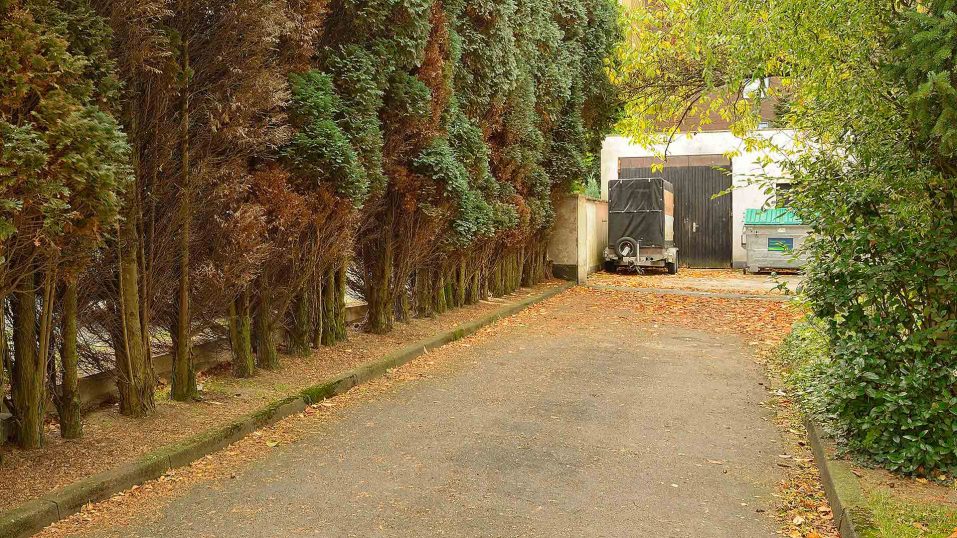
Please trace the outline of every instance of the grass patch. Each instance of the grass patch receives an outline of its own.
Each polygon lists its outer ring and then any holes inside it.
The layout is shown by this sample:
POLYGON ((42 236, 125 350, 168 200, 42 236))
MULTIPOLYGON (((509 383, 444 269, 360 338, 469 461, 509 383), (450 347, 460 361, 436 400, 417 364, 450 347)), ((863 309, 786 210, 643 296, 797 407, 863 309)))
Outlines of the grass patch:
POLYGON ((957 533, 957 509, 947 506, 904 498, 885 488, 877 488, 866 493, 867 505, 873 518, 872 527, 861 531, 862 538, 949 538, 957 533))

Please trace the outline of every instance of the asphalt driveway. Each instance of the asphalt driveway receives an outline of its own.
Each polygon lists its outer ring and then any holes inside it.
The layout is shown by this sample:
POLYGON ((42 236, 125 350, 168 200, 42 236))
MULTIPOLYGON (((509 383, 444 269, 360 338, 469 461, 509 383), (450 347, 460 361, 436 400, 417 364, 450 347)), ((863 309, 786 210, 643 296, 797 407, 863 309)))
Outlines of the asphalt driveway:
MULTIPOLYGON (((762 370, 746 340, 725 331, 709 330, 707 320, 694 324, 635 318, 634 309, 613 303, 597 290, 576 289, 425 359, 444 363, 440 370, 349 405, 321 428, 291 444, 280 446, 230 476, 196 484, 184 494, 148 509, 131 526, 93 528, 91 536, 250 537, 309 536, 450 536, 775 537, 772 495, 782 472, 779 455, 783 449, 769 412, 760 404, 767 399, 762 370)), ((701 297, 685 297, 686 301, 709 301, 701 297)))

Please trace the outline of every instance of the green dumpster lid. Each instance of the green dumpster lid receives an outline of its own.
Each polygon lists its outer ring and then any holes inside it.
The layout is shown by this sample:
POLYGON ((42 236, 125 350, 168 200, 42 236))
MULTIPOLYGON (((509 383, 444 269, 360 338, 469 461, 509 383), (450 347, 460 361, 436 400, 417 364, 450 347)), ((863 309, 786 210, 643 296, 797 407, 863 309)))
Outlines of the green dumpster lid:
POLYGON ((746 209, 744 224, 749 225, 803 225, 802 221, 798 218, 792 210, 788 208, 774 208, 772 209, 746 209))

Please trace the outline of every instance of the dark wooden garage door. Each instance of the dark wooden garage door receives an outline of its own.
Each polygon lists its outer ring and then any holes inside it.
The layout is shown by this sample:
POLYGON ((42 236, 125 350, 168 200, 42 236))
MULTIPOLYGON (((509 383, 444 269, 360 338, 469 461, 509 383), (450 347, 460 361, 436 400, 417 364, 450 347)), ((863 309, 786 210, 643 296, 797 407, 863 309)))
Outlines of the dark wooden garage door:
POLYGON ((652 172, 652 168, 622 168, 619 172, 619 178, 662 177, 673 184, 675 196, 675 243, 679 250, 678 257, 680 266, 700 268, 719 268, 730 267, 732 262, 732 206, 731 177, 725 169, 708 166, 686 166, 682 167, 667 167, 660 171, 652 172), (719 192, 724 195, 714 197, 719 192))

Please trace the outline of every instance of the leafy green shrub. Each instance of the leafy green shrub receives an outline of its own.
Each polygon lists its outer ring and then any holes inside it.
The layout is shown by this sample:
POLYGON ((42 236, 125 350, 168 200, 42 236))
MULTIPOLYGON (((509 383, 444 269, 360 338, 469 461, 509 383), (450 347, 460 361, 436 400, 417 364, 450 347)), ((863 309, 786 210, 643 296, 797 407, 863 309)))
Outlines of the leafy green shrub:
POLYGON ((953 385, 953 372, 934 364, 935 355, 915 356, 906 361, 878 346, 869 338, 855 337, 833 344, 829 335, 848 335, 846 321, 836 322, 811 317, 796 324, 792 332, 778 349, 778 356, 787 366, 786 383, 803 411, 813 417, 850 449, 865 458, 893 469, 909 473, 927 473, 935 469, 952 469, 953 440, 953 397, 942 397, 953 385))
POLYGON ((804 291, 832 344, 827 413, 832 415, 853 451, 891 469, 907 473, 924 473, 936 469, 957 469, 957 397, 955 393, 957 358, 955 300, 957 239, 954 214, 941 210, 933 200, 937 175, 908 159, 904 147, 892 152, 885 148, 894 138, 886 134, 875 138, 862 137, 839 153, 816 152, 797 159, 794 168, 797 211, 812 224, 816 236, 805 245, 809 260, 804 291), (853 155, 860 166, 848 166, 847 155, 853 155))
POLYGON ((789 334, 776 350, 777 358, 786 366, 785 381, 789 391, 795 396, 802 411, 828 426, 833 426, 833 418, 828 414, 831 360, 831 346, 826 334, 824 324, 816 318, 809 317, 796 323, 789 334))
POLYGON ((901 472, 922 474, 936 470, 957 470, 957 203, 957 147, 952 142, 957 134, 952 119, 957 111, 952 75, 957 68, 952 35, 954 0, 928 2, 925 10, 906 10, 889 24, 884 63, 879 73, 885 94, 899 96, 895 107, 866 93, 861 99, 855 136, 796 158, 792 167, 798 181, 795 199, 801 215, 810 221, 817 235, 809 246, 810 262, 805 290, 816 315, 822 319, 833 346, 829 410, 845 433, 850 448, 887 467, 901 472))

